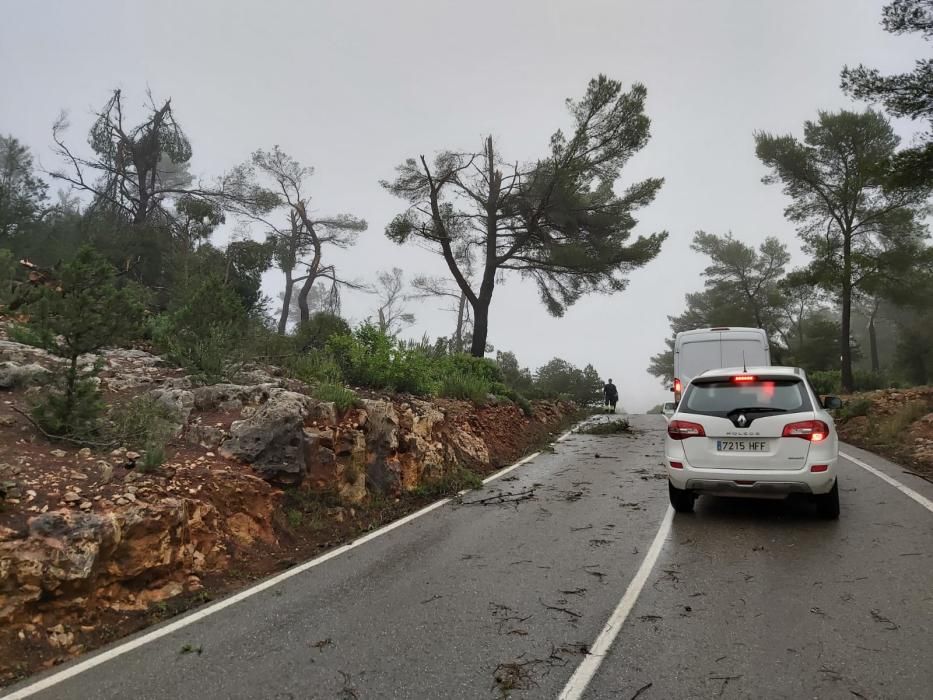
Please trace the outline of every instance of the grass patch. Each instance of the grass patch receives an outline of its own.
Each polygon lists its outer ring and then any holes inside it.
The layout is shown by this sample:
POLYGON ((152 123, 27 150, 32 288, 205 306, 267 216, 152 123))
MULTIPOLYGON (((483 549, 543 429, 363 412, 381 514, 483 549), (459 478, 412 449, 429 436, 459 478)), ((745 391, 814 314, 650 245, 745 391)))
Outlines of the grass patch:
POLYGON ((328 382, 319 384, 313 393, 316 399, 326 402, 332 402, 341 413, 357 406, 359 402, 357 394, 352 390, 342 385, 328 382))
POLYGON ((600 422, 583 427, 578 432, 581 434, 603 436, 627 433, 631 433, 631 428, 629 422, 624 419, 600 422))
POLYGON ((144 472, 151 472, 157 469, 164 464, 166 457, 165 448, 164 444, 151 443, 146 446, 141 458, 137 463, 138 468, 144 472))
POLYGON ((533 406, 529 400, 522 396, 519 396, 516 401, 516 403, 522 411, 525 416, 529 417, 533 416, 534 412, 533 406))
POLYGON ((481 405, 485 403, 490 392, 490 384, 482 377, 461 372, 454 372, 441 379, 440 395, 447 398, 469 400, 476 404, 481 405))
MULTIPOLYGON (((149 451, 158 450, 170 437, 176 418, 168 407, 148 395, 143 395, 112 407, 108 417, 109 423, 107 438, 129 448, 149 451)), ((164 449, 161 457, 164 459, 164 449)))
POLYGON ((459 466, 454 470, 438 478, 422 483, 411 492, 415 497, 432 498, 441 498, 456 494, 464 490, 475 489, 482 485, 482 477, 471 470, 459 466))
POLYGON ((320 383, 325 384, 341 384, 342 376, 340 368, 336 363, 331 355, 325 351, 310 350, 300 354, 287 356, 282 363, 283 367, 290 376, 310 384, 320 383))
POLYGON ((294 529, 299 527, 302 523, 304 519, 303 513, 297 509, 291 508, 286 511, 286 518, 290 527, 294 529))
POLYGON ((872 407, 872 402, 866 398, 859 398, 847 402, 839 412, 839 417, 844 420, 857 417, 868 416, 872 407))
POLYGON ((924 401, 914 401, 907 404, 891 416, 884 419, 879 423, 876 435, 879 442, 883 444, 896 444, 911 425, 930 412, 930 406, 924 401))
POLYGON ((283 508, 288 527, 292 529, 300 528, 312 532, 324 529, 331 519, 329 510, 342 505, 337 490, 318 492, 296 487, 284 490, 283 508))

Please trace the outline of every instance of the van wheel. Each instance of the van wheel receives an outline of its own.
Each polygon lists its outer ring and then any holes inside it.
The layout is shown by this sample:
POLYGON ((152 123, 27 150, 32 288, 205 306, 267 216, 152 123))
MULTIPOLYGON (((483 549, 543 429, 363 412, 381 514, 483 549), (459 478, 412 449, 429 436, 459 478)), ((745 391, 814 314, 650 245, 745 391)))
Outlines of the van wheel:
POLYGON ((669 481, 669 492, 670 502, 675 511, 679 513, 688 513, 693 512, 694 506, 695 496, 691 491, 674 487, 669 481))
POLYGON ((822 518, 830 520, 838 519, 840 512, 838 482, 838 478, 830 491, 824 494, 820 494, 815 496, 817 511, 822 518))

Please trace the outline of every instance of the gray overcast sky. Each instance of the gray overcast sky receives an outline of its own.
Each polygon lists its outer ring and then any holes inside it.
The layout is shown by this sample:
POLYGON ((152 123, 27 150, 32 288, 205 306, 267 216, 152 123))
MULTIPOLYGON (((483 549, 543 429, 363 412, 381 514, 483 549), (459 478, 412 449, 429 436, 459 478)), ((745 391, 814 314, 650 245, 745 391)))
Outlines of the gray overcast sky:
MULTIPOLYGON (((25 141, 48 169, 55 165, 49 149, 51 124, 61 109, 70 110, 72 144, 83 145, 93 110, 103 105, 113 87, 123 87, 129 103, 143 104, 147 85, 157 99, 171 96, 177 117, 194 145, 193 172, 208 179, 248 157, 252 149, 276 145, 317 170, 312 181, 313 204, 320 212, 353 212, 371 224, 356 248, 335 259, 347 276, 372 279, 376 271, 398 265, 408 274, 445 272, 441 260, 413 247, 398 247, 383 237, 384 225, 404 207, 378 186, 405 157, 448 149, 474 149, 491 132, 507 160, 529 160, 545 153, 550 133, 569 124, 562 100, 583 95, 588 79, 601 72, 626 84, 638 81, 647 85, 653 139, 628 166, 619 185, 653 175, 667 180, 654 204, 642 211, 638 232, 668 230, 671 235, 657 261, 634 274, 624 294, 585 297, 560 320, 547 316, 532 284, 510 277, 493 299, 490 341, 534 369, 556 355, 580 365, 590 362, 620 386, 623 406, 641 411, 670 396, 644 369, 669 332, 667 315, 681 312, 684 293, 699 289, 704 260, 688 248, 695 230, 734 234, 752 243, 774 234, 788 242, 798 263, 802 260, 792 226, 783 220, 784 199, 777 187, 759 183, 764 171, 754 156, 753 130, 800 133, 803 122, 822 110, 851 106, 837 87, 842 64, 862 62, 889 71, 908 69, 927 48, 920 39, 887 35, 880 26, 882 0, 510 0, 358 2, 202 1, 118 2, 4 1, 0 35, 0 129, 25 141)), ((408 335, 449 335, 453 320, 430 301, 413 305, 419 322, 408 335)), ((346 294, 344 312, 359 321, 370 313, 372 298, 346 294)), ((274 296, 281 288, 278 274, 268 274, 265 291, 274 296)), ((898 130, 908 138, 915 125, 899 123, 898 130)))

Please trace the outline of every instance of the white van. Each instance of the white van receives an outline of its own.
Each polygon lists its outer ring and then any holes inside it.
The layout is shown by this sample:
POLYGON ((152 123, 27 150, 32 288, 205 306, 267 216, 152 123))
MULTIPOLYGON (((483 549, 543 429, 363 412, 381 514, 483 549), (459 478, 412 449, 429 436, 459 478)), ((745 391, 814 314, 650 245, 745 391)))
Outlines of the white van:
POLYGON ((683 391, 692 378, 708 370, 732 367, 771 366, 770 353, 767 336, 763 329, 736 327, 714 327, 681 332, 676 335, 674 349, 674 386, 675 402, 679 403, 683 391))

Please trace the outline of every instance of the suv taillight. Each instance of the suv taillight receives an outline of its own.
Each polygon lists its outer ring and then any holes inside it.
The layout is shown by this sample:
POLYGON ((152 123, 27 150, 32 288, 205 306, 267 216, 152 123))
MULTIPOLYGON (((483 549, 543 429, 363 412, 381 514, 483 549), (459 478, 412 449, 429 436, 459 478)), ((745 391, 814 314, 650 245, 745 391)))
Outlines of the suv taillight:
POLYGON ((675 420, 668 423, 667 431, 669 436, 673 439, 678 440, 683 440, 692 437, 706 437, 704 428, 701 424, 685 421, 675 420))
POLYGON ((785 426, 781 437, 801 438, 809 441, 818 442, 827 438, 829 434, 829 426, 822 421, 812 420, 792 423, 785 426))

